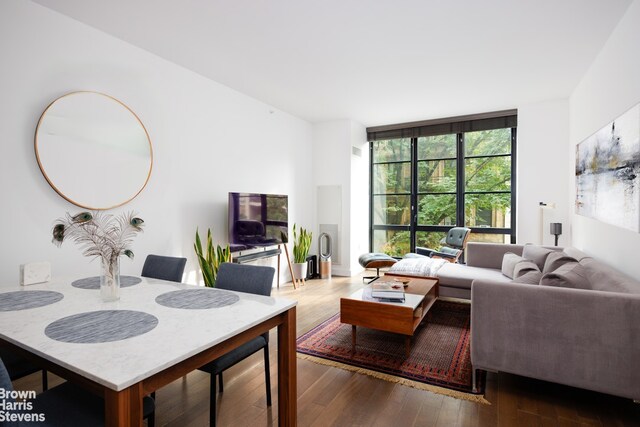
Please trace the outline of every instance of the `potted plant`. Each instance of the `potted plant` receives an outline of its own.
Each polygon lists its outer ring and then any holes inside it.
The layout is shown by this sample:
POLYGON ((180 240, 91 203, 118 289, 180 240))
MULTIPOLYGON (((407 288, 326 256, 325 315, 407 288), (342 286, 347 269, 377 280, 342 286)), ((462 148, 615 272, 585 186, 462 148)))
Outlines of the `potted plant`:
POLYGON ((205 284, 208 287, 215 287, 215 284, 220 264, 224 262, 231 262, 231 254, 229 244, 224 248, 218 245, 215 249, 212 242, 211 230, 208 228, 206 248, 206 253, 203 253, 203 250, 198 230, 196 232, 194 247, 202 273, 205 284))
POLYGON ((294 255, 293 272, 296 279, 304 279, 307 275, 307 264, 306 259, 308 255, 312 239, 312 233, 300 227, 300 233, 298 236, 296 229, 296 224, 294 224, 293 231, 294 248, 293 249, 294 255))

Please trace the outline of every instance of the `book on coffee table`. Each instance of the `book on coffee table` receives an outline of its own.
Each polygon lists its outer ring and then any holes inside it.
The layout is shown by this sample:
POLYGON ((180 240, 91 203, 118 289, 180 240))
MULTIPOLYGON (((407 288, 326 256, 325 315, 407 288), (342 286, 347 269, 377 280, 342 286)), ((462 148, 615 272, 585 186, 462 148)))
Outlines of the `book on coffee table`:
POLYGON ((373 283, 371 286, 371 296, 384 302, 405 302, 405 293, 402 285, 398 286, 390 283, 373 283))

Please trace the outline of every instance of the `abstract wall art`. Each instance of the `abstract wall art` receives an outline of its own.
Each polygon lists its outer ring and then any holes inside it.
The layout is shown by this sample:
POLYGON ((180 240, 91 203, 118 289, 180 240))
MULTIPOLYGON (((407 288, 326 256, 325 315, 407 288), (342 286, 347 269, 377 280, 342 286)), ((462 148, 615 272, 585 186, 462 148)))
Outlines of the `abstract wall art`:
POLYGON ((601 221, 638 232, 640 231, 640 103, 579 144, 576 149, 576 214, 594 218, 601 221))

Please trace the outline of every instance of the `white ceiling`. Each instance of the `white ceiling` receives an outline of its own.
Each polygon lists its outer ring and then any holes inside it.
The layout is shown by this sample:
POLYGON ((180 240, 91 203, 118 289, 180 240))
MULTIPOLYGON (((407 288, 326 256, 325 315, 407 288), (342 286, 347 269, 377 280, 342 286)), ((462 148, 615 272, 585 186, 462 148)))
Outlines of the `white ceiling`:
POLYGON ((528 103, 569 96, 633 0, 208 0, 34 0, 37 2, 287 112, 313 122, 349 118, 370 126, 511 108, 528 103))

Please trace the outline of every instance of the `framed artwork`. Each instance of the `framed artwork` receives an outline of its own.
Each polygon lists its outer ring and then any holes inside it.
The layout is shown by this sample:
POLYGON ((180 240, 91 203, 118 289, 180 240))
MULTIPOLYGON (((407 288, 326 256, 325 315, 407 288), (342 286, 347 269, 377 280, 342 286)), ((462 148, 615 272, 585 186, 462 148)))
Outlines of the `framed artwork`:
POLYGON ((576 146, 576 213, 640 233, 640 103, 632 108, 576 146))

